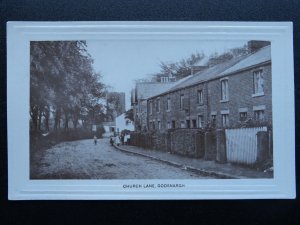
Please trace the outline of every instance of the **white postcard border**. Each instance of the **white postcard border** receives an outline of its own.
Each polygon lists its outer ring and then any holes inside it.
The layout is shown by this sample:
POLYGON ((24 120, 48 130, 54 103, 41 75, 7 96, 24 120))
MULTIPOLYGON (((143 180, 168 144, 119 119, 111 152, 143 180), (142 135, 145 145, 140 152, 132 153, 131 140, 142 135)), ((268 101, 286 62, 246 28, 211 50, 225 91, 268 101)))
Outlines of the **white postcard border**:
POLYGON ((293 49, 292 23, 288 22, 8 22, 7 27, 7 94, 8 148, 8 182, 9 200, 34 199, 184 199, 258 199, 281 198, 295 198, 295 151, 294 92, 293 49), (258 39, 271 41, 272 67, 273 140, 274 150, 274 179, 229 179, 213 180, 209 179, 199 180, 29 180, 29 52, 29 42, 33 40, 87 40, 85 39, 112 40, 132 39, 139 40, 167 40, 172 39, 187 40, 227 40, 258 39), (185 187, 147 189, 142 187, 146 184, 180 184, 185 187), (135 188, 125 188, 124 185, 134 185, 142 186, 135 188))

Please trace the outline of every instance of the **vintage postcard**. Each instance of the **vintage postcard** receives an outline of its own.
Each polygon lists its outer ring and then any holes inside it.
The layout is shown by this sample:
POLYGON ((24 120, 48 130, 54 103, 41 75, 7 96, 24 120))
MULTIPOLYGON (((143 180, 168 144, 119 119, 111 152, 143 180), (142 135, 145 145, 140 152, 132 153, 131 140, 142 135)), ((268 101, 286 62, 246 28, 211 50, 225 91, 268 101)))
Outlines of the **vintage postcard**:
POLYGON ((292 23, 285 22, 88 22, 7 22, 8 55, 7 62, 8 97, 7 101, 8 133, 9 199, 201 199, 236 199, 295 198, 294 91, 292 23))

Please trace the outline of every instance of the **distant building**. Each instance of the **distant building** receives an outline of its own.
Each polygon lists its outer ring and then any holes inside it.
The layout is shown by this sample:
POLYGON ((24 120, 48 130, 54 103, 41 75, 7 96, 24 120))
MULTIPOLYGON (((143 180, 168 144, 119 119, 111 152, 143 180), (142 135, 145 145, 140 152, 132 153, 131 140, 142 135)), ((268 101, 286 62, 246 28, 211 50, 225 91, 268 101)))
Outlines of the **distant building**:
POLYGON ((134 126, 133 122, 128 119, 125 118, 125 114, 126 113, 122 114, 117 117, 116 118, 116 132, 122 132, 120 131, 124 130, 134 131, 134 126))
POLYGON ((114 135, 114 134, 116 130, 116 122, 114 121, 112 122, 102 122, 102 125, 104 129, 105 133, 103 135, 104 137, 108 137, 112 135, 114 135))
MULTIPOLYGON (((142 106, 147 109, 147 129, 156 130, 163 132, 168 129, 181 128, 204 128, 207 124, 212 124, 216 127, 232 127, 248 120, 272 123, 272 87, 271 64, 271 49, 270 42, 250 41, 249 46, 250 54, 237 57, 210 67, 205 65, 195 65, 193 75, 164 90, 160 89, 160 93, 146 96, 147 100, 143 99, 143 105, 146 100, 148 106, 142 106)), ((143 93, 144 87, 140 87, 140 92, 143 93)))

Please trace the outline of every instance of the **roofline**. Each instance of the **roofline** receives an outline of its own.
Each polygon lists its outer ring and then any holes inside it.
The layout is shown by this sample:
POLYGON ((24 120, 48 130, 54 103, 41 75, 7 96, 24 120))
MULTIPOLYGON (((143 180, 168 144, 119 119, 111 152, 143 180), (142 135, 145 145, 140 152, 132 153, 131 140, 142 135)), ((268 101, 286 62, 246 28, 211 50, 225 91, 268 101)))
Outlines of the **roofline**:
POLYGON ((228 73, 223 74, 222 76, 226 76, 235 74, 236 73, 248 70, 253 68, 254 67, 260 66, 263 65, 270 63, 271 63, 271 60, 267 60, 267 61, 262 62, 251 66, 245 67, 241 69, 236 70, 228 73))
POLYGON ((222 77, 229 76, 236 74, 236 73, 244 71, 249 70, 255 67, 264 65, 272 62, 270 61, 272 60, 266 60, 268 61, 261 62, 261 63, 246 67, 229 73, 224 74, 220 76, 215 77, 215 78, 203 80, 187 86, 181 88, 175 89, 174 90, 165 92, 158 95, 153 96, 147 99, 143 99, 146 100, 148 100, 159 97, 160 96, 165 95, 181 90, 198 85, 202 83, 204 83, 208 81, 211 81, 222 78, 222 77))

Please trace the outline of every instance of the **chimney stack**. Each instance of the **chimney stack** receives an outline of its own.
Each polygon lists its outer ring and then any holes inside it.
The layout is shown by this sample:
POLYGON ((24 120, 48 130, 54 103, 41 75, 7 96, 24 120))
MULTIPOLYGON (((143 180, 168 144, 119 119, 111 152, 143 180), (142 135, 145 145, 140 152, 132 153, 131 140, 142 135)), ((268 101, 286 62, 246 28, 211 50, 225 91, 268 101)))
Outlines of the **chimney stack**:
POLYGON ((192 64, 191 71, 191 75, 193 75, 206 69, 209 67, 208 64, 209 59, 206 57, 204 58, 203 58, 199 61, 193 65, 192 64))
POLYGON ((272 43, 269 41, 265 41, 255 40, 252 40, 248 41, 248 50, 251 52, 249 53, 253 53, 266 46, 270 45, 272 43))

